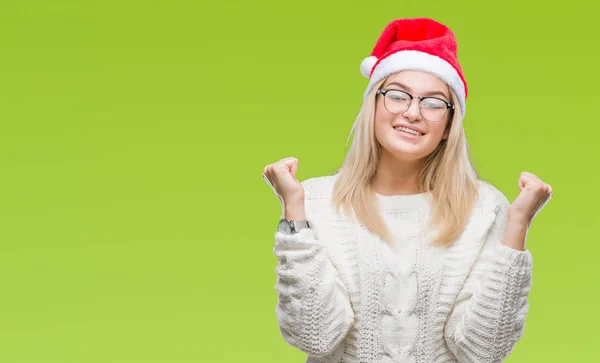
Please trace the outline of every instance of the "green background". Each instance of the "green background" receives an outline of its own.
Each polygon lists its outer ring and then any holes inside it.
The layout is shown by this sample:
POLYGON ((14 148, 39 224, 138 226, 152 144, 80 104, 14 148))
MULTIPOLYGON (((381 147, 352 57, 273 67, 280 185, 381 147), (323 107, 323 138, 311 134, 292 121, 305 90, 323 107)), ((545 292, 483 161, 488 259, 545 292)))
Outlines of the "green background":
POLYGON ((338 167, 346 151, 346 139, 368 81, 359 74, 359 63, 369 54, 383 27, 393 18, 430 16, 451 26, 459 39, 459 56, 470 87, 465 129, 480 173, 513 200, 521 170, 535 173, 554 187, 554 199, 535 220, 527 241, 536 262, 525 335, 507 362, 599 362, 599 223, 598 80, 597 13, 588 2, 462 1, 399 2, 395 1, 159 1, 1 0, 0 13, 0 363, 87 362, 302 362, 305 357, 280 338, 275 315, 275 258, 272 253, 274 228, 280 215, 279 203, 261 177, 263 166, 290 155, 300 158, 299 179, 326 174, 338 167))

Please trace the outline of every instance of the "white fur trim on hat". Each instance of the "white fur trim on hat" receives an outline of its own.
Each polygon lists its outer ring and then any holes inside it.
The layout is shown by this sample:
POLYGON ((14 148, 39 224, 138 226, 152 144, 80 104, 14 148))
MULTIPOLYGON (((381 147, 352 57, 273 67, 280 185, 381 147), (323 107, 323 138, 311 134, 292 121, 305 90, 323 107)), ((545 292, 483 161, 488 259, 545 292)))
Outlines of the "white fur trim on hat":
POLYGON ((466 114, 465 89, 464 84, 457 71, 447 62, 441 58, 430 54, 418 51, 409 50, 405 51, 400 51, 389 56, 384 59, 378 64, 373 72, 363 98, 366 98, 372 90, 374 85, 391 74, 404 70, 414 70, 427 72, 433 74, 451 87, 458 97, 463 116, 466 114))
POLYGON ((370 56, 368 57, 367 57, 361 62, 360 67, 361 74, 365 77, 368 78, 370 77, 370 73, 373 67, 377 61, 378 59, 374 56, 370 56))

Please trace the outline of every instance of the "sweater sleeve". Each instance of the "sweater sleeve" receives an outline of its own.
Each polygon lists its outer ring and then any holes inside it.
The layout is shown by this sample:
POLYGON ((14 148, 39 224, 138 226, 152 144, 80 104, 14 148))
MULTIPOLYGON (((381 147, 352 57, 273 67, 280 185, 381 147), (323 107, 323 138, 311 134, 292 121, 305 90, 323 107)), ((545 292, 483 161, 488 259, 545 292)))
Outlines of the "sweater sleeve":
POLYGON ((352 325, 354 318, 348 291, 342 282, 338 272, 329 257, 326 247, 316 238, 312 229, 304 229, 293 235, 287 235, 276 231, 274 253, 278 257, 276 290, 278 295, 276 314, 281 334, 286 342, 312 357, 323 357, 335 354, 338 348, 352 325))
POLYGON ((502 245, 507 218, 509 202, 501 193, 496 218, 487 236, 481 251, 472 268, 458 297, 445 328, 445 339, 450 349, 460 363, 493 363, 502 362, 511 352, 523 335, 525 322, 529 307, 528 296, 531 287, 532 267, 532 257, 529 250, 521 251, 502 245))

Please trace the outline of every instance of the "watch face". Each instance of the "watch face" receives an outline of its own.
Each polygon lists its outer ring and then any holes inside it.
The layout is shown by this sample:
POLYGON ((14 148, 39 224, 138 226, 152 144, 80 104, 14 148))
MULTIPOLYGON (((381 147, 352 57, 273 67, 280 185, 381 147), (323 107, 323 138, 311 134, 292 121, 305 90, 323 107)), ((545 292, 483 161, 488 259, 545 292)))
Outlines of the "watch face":
POLYGON ((292 227, 288 221, 284 219, 281 219, 278 225, 278 231, 282 232, 286 234, 291 234, 293 230, 292 231, 292 227))

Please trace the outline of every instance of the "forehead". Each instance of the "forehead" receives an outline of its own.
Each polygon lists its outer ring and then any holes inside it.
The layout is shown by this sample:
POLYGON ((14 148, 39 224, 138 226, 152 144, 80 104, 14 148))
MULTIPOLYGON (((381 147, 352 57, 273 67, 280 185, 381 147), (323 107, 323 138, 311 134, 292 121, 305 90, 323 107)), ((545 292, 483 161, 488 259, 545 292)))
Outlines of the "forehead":
POLYGON ((443 92, 444 94, 448 94, 448 86, 441 80, 432 74, 420 71, 403 71, 390 75, 385 82, 384 86, 394 82, 400 83, 416 93, 443 92))

